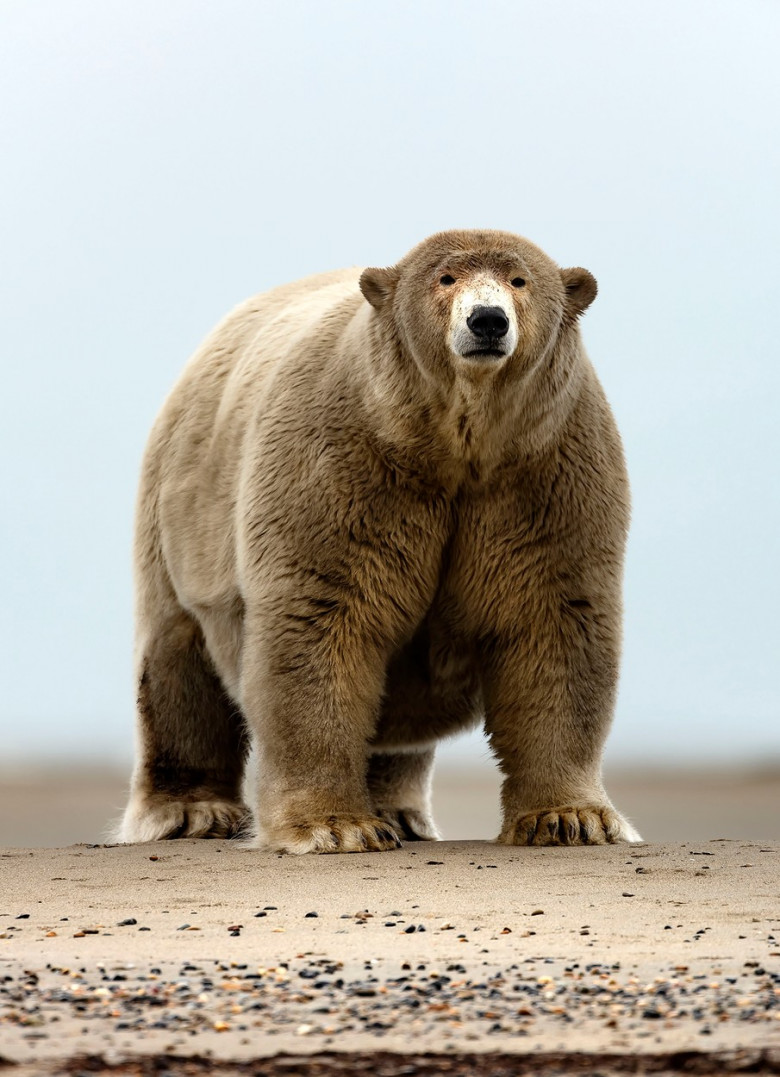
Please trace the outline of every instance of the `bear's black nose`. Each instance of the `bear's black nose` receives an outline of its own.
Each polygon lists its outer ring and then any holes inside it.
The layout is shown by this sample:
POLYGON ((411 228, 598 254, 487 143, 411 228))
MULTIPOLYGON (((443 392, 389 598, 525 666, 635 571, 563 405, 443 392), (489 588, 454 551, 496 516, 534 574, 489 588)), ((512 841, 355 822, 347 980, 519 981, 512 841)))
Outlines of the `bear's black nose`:
POLYGON ((477 306, 467 319, 467 326, 475 336, 485 339, 497 339, 503 337, 509 330, 509 321, 501 308, 477 306))

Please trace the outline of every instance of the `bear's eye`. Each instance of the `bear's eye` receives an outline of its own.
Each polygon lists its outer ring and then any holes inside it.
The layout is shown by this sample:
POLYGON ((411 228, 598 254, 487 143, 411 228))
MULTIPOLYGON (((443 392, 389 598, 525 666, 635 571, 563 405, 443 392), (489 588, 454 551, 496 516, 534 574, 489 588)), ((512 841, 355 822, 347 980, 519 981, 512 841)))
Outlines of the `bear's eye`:
POLYGON ((446 286, 451 285, 455 283, 455 278, 448 274, 444 274, 440 279, 440 284, 446 286))
POLYGON ((511 280, 511 285, 516 288, 521 288, 525 286, 526 282, 522 277, 516 277, 511 280))

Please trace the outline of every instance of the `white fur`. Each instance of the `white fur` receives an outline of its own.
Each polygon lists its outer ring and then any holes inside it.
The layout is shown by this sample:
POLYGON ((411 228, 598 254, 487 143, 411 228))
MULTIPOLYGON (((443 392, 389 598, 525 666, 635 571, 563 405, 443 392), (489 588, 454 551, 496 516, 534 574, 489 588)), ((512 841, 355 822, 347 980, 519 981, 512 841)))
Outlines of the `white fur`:
POLYGON ((511 355, 518 343, 518 324, 511 291, 509 287, 486 273, 472 278, 455 293, 451 314, 448 342, 452 353, 473 362, 487 361, 495 363, 502 361, 491 358, 480 360, 479 356, 467 355, 484 343, 472 333, 466 322, 477 306, 499 308, 509 320, 509 332, 495 345, 507 356, 511 355))

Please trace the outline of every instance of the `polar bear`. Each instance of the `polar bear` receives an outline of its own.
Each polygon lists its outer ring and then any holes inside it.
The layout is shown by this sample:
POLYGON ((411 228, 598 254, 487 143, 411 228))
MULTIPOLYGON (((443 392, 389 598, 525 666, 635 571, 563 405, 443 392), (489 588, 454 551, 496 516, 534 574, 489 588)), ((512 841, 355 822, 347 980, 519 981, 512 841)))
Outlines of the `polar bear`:
POLYGON ((561 269, 533 243, 504 231, 441 232, 423 241, 391 268, 340 271, 307 278, 250 299, 225 318, 186 367, 153 428, 142 468, 136 530, 138 757, 119 839, 132 842, 181 837, 226 837, 255 832, 257 845, 295 853, 389 850, 404 840, 437 838, 429 803, 435 742, 483 722, 503 775, 501 843, 573 846, 640 839, 610 802, 601 781, 601 755, 614 707, 621 634, 621 576, 629 512, 627 477, 617 427, 582 344, 577 320, 596 296, 596 281, 584 268, 561 269), (254 813, 242 799, 243 770, 250 744, 258 749, 254 813))

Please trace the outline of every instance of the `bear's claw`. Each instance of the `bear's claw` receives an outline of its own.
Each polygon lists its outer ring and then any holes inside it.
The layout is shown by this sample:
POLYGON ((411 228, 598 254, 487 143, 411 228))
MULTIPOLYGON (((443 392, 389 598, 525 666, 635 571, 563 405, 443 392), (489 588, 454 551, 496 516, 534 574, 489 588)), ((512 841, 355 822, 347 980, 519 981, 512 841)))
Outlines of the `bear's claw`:
POLYGON ((377 815, 386 821, 400 837, 402 841, 439 840, 440 835, 432 818, 425 812, 415 809, 376 808, 377 815))
POLYGON ((265 835, 262 845, 277 851, 299 854, 310 853, 338 853, 384 851, 400 847, 400 840, 394 829, 383 818, 340 815, 277 827, 265 835))
POLYGON ((213 838, 230 839, 248 836, 252 828, 251 813, 244 803, 219 800, 188 800, 169 799, 157 794, 152 800, 131 803, 119 828, 117 839, 124 843, 147 842, 182 838, 213 838))
POLYGON ((522 814, 517 820, 504 826, 497 840, 502 843, 514 845, 590 845, 642 841, 641 837, 632 825, 611 807, 596 805, 580 806, 562 806, 522 814))

